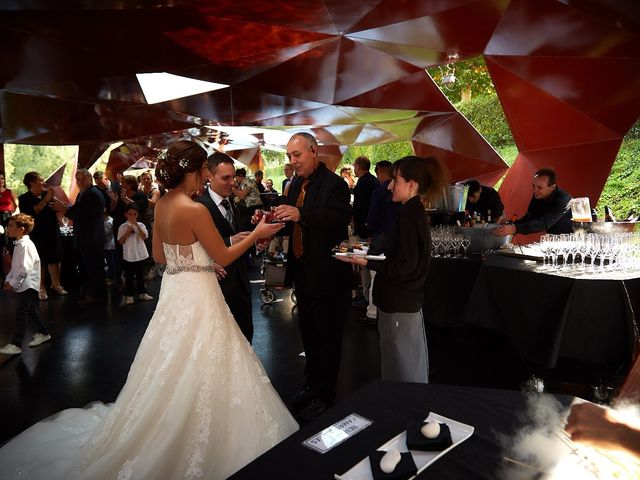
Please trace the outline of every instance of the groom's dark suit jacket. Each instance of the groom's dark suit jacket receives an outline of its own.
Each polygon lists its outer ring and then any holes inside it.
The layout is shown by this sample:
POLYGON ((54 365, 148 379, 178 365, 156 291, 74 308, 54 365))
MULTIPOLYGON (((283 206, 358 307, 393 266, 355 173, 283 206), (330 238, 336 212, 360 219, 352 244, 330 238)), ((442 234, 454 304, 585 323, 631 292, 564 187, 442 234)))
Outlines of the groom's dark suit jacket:
MULTIPOLYGON (((249 280, 246 255, 242 255, 236 260, 225 268, 227 276, 219 282, 224 298, 242 332, 250 343, 252 341, 253 331, 251 293, 251 289, 249 280)), ((226 245, 230 245, 230 237, 240 231, 250 230, 249 219, 245 216, 234 206, 234 201, 229 201, 233 209, 235 224, 235 229, 221 213, 209 194, 208 190, 206 190, 197 200, 206 206, 216 226, 226 245)))

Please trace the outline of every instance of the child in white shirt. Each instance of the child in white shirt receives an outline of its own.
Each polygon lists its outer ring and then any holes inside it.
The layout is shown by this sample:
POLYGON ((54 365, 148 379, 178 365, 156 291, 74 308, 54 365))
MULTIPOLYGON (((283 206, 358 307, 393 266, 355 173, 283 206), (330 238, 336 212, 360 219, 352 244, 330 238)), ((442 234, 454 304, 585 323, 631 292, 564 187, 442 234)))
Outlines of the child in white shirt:
POLYGON ((28 320, 35 328, 35 333, 27 345, 33 347, 50 340, 51 336, 49 331, 41 320, 38 307, 39 301, 38 296, 40 285, 41 272, 40 259, 34 243, 30 240, 29 235, 34 226, 34 219, 28 214, 15 214, 9 220, 7 228, 8 237, 16 239, 12 259, 11 268, 5 280, 4 289, 16 291, 18 298, 18 303, 16 313, 16 329, 12 342, 0 348, 0 353, 11 355, 20 354, 24 335, 28 320))
POLYGON ((144 240, 148 237, 148 232, 144 224, 137 221, 138 217, 138 207, 134 202, 125 207, 125 217, 128 220, 119 227, 117 236, 119 244, 123 245, 123 263, 125 275, 125 304, 134 304, 134 276, 135 278, 135 290, 140 300, 147 301, 153 300, 153 297, 147 294, 144 282, 144 275, 145 261, 149 256, 144 240))

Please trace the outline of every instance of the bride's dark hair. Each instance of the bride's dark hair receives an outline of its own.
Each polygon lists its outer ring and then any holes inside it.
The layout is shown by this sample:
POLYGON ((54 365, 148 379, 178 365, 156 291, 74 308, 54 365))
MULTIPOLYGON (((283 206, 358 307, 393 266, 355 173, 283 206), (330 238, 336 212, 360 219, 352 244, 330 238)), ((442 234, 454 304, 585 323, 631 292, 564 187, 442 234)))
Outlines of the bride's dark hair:
POLYGON ((155 171, 155 175, 159 183, 167 189, 171 189, 177 187, 183 180, 187 173, 199 171, 207 158, 207 153, 201 146, 192 141, 181 140, 175 142, 168 147, 167 151, 159 155, 155 171))

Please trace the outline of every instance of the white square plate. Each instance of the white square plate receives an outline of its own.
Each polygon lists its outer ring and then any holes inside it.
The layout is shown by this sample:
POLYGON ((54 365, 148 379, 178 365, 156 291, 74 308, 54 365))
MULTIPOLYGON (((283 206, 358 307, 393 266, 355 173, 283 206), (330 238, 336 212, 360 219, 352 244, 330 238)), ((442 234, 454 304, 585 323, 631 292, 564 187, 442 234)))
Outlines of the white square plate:
MULTIPOLYGON (((437 421, 441 423, 446 423, 449 427, 453 444, 445 450, 431 452, 414 450, 410 451, 417 468, 417 475, 423 471, 431 464, 455 447, 470 437, 474 431, 473 427, 456 421, 432 412, 431 412, 426 420, 429 421, 437 421)), ((350 469, 341 475, 335 474, 334 477, 337 480, 372 480, 373 476, 370 465, 369 457, 366 457, 350 469)), ((379 447, 378 450, 388 451, 394 449, 402 453, 409 451, 406 446, 406 430, 379 447)))

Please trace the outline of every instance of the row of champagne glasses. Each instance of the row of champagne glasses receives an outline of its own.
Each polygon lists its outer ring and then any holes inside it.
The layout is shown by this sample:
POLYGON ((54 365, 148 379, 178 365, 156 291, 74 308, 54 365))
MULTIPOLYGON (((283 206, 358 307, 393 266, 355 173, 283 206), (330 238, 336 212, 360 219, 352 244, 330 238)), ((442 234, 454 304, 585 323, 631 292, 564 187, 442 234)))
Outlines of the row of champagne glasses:
POLYGON ((606 234, 594 233, 580 233, 555 235, 551 234, 546 234, 541 237, 539 245, 543 256, 543 269, 565 269, 569 268, 587 270, 620 270, 637 268, 640 258, 640 234, 627 232, 606 234))
POLYGON ((455 231, 454 227, 442 225, 439 225, 431 229, 431 237, 433 250, 431 255, 435 257, 452 258, 461 256, 459 255, 462 248, 465 259, 467 256, 467 250, 471 242, 471 240, 464 235, 455 231))

